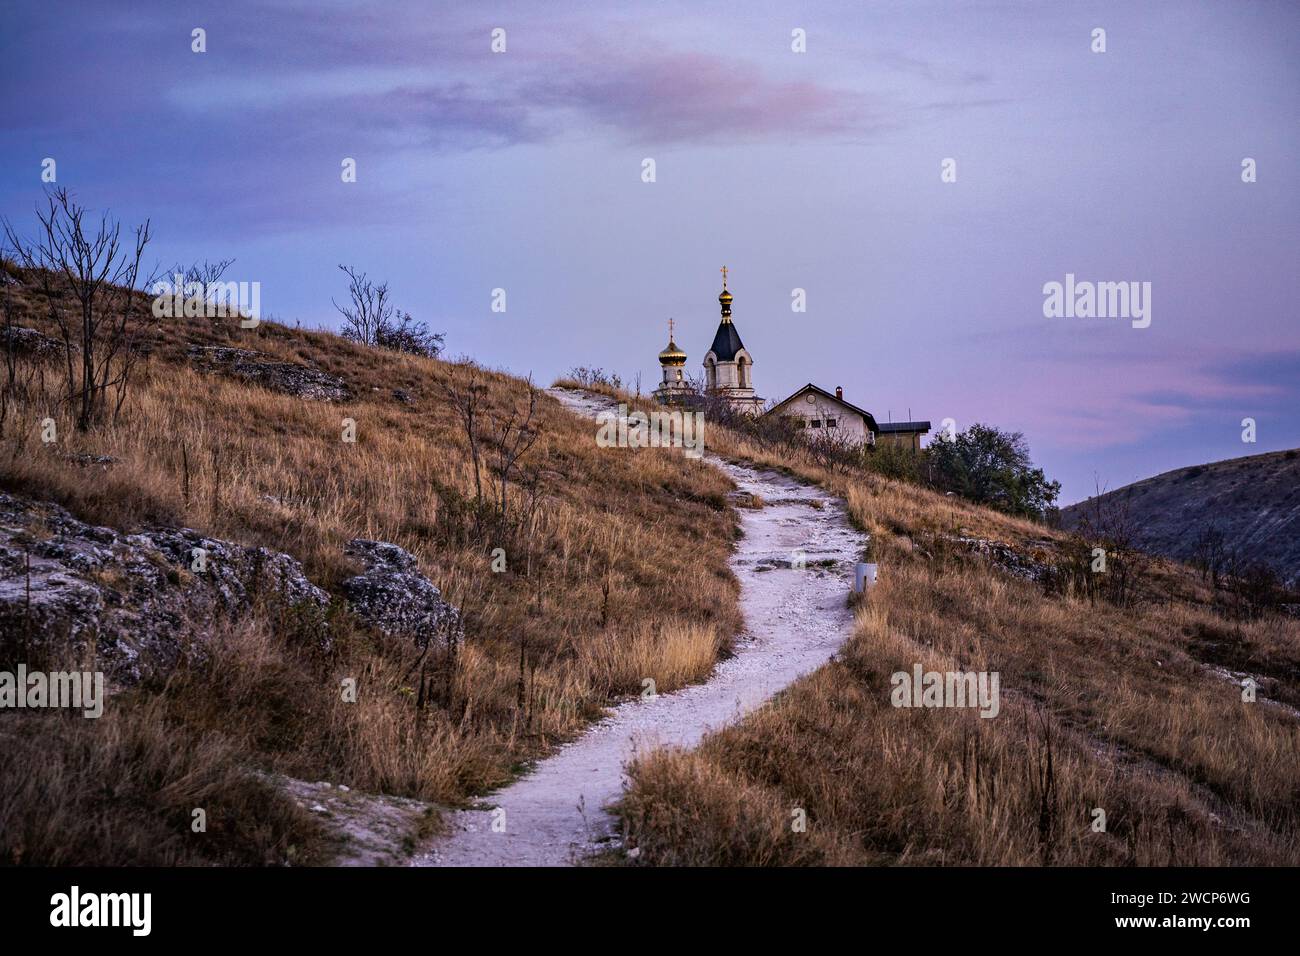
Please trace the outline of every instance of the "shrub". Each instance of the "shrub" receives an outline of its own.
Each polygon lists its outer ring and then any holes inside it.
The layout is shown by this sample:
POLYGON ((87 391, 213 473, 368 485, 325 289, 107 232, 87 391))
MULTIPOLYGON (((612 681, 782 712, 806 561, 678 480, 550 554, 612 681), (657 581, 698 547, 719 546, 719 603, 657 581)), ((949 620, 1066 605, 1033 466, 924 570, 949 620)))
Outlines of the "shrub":
POLYGON ((1055 502, 1060 490, 1059 482, 1047 480, 1042 469, 1034 468, 1022 433, 1002 431, 992 426, 976 424, 950 438, 940 438, 927 447, 927 458, 934 484, 942 491, 950 491, 976 503, 990 506, 1012 515, 1041 519, 1055 502))

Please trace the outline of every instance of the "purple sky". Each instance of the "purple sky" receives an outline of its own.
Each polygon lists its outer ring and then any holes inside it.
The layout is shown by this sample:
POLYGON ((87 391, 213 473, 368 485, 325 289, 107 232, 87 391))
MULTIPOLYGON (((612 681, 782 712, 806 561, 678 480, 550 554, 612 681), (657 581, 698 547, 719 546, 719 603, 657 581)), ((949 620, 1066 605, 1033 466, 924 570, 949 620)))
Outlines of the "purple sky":
POLYGON ((1036 460, 1063 483, 1063 503, 1173 467, 1300 445, 1300 200, 1296 180, 1300 109, 1300 5, 1280 2, 1178 3, 622 3, 594 13, 590 3, 385 4, 383 11, 318 1, 259 3, 8 4, 0 44, 5 135, 0 141, 0 213, 24 227, 41 192, 41 159, 56 158, 59 184, 130 222, 152 216, 160 261, 235 257, 230 278, 261 282, 263 311, 311 326, 335 324, 330 299, 346 293, 339 262, 389 280, 398 304, 446 333, 450 351, 547 382, 573 365, 605 366, 652 389, 670 315, 695 371, 718 323, 719 266, 729 266, 736 324, 753 356, 759 394, 778 399, 811 380, 886 418, 982 421, 1025 432, 1036 460), (1043 285, 1071 272, 1081 280, 1152 282, 1152 323, 1043 317, 1043 285), (342 158, 358 160, 358 183, 340 182, 342 158), (1241 419, 1258 420, 1258 444, 1241 442, 1241 419), (507 30, 507 53, 489 52, 492 28, 507 30), (940 161, 957 159, 957 183, 940 182, 940 161), (192 28, 207 30, 207 53, 190 52, 192 28), (1092 28, 1106 29, 1107 53, 1090 52, 1092 28), (507 289, 508 312, 490 311, 493 288, 507 289), (1242 158, 1257 160, 1258 182, 1241 182, 1242 158), (793 28, 807 30, 807 53, 790 51, 793 28), (807 313, 790 311, 793 288, 807 290, 807 313), (657 183, 641 182, 643 158, 656 159, 657 183))

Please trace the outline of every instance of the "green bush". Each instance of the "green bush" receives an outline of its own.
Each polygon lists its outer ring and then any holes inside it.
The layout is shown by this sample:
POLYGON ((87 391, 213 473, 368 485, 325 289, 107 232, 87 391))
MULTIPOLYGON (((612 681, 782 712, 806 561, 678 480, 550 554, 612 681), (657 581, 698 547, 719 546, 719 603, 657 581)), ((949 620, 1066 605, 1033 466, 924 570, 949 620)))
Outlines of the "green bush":
POLYGON ((1042 519, 1055 502, 1060 490, 1059 482, 1047 480, 1042 469, 1033 467, 1023 433, 1005 432, 991 426, 976 424, 952 437, 939 437, 925 450, 930 481, 940 490, 954 493, 973 502, 989 506, 1012 515, 1042 519))

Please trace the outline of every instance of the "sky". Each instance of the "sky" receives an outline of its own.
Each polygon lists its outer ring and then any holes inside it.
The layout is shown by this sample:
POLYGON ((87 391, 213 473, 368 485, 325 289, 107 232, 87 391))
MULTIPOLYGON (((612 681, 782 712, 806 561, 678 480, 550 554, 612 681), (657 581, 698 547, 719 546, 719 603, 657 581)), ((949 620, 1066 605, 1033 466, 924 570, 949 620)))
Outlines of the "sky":
POLYGON ((696 373, 716 327, 723 264, 759 395, 779 400, 811 380, 886 420, 981 422, 1024 433, 1035 461, 1062 484, 1062 504, 1179 466, 1300 446, 1300 190, 1300 4, 1285 2, 725 2, 525 3, 154 2, 90 4, 9 0, 0 45, 0 213, 22 231, 34 226, 45 158, 79 202, 133 224, 150 219, 159 264, 234 258, 226 279, 260 282, 263 315, 311 327, 337 327, 346 263, 389 283, 397 306, 446 334, 448 353, 548 383, 574 366, 602 367, 652 390, 670 316, 696 373), (1128 318, 1045 317, 1045 283, 1150 282, 1150 326, 1137 329, 1128 318), (356 182, 343 182, 343 159, 356 160, 356 182), (505 289, 505 312, 492 311, 493 289, 505 289), (1242 441, 1244 418, 1255 420, 1255 443, 1242 441), (206 52, 193 52, 193 30, 205 30, 206 52), (792 311, 794 289, 804 289, 806 312, 792 311), (1254 159, 1255 182, 1243 182, 1243 159, 1254 159), (505 30, 505 52, 492 51, 495 29, 505 30))

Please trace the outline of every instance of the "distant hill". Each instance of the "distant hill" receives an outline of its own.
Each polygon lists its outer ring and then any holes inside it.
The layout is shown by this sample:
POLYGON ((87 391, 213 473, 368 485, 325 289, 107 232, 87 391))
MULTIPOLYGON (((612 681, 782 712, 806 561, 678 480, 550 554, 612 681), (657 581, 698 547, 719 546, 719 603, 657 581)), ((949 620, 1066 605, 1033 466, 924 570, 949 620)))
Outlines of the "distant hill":
MULTIPOLYGON (((1101 501, 1127 505, 1134 524, 1139 528, 1138 542, 1145 550, 1183 560, 1191 559, 1197 536, 1212 526, 1224 535, 1225 546, 1241 548, 1248 557, 1270 563, 1292 587, 1300 581, 1300 450, 1288 450, 1181 468, 1102 494, 1101 501)), ((1075 527, 1096 501, 1092 498, 1060 510, 1062 523, 1065 528, 1075 527)))

